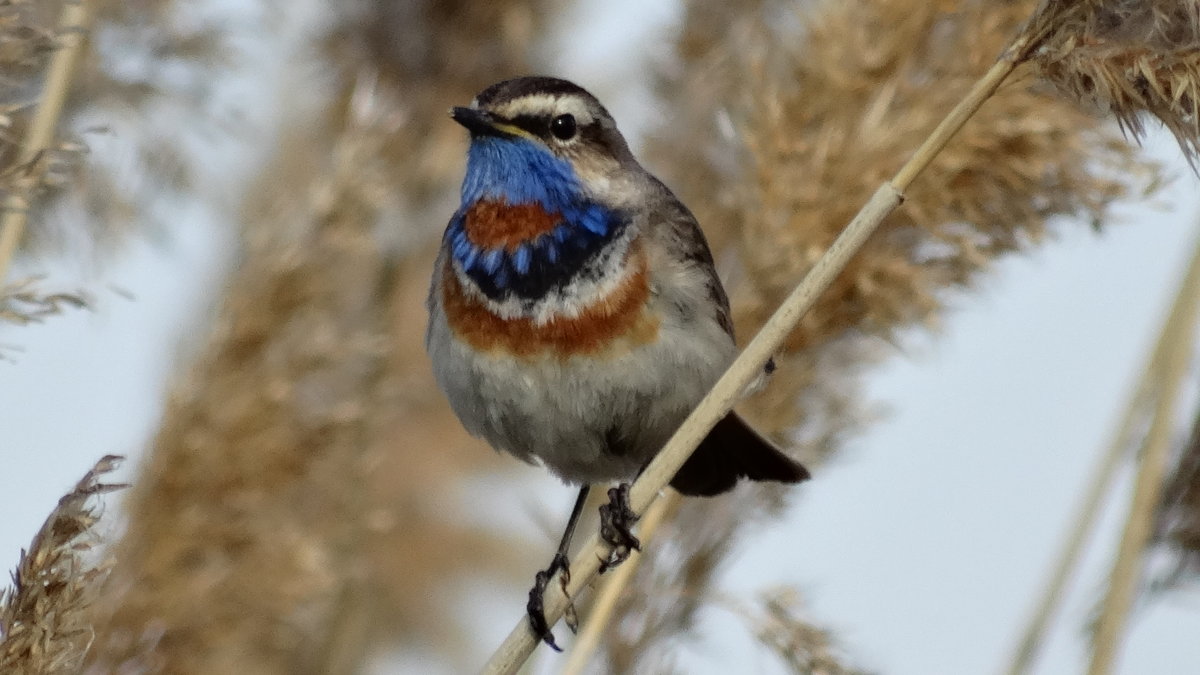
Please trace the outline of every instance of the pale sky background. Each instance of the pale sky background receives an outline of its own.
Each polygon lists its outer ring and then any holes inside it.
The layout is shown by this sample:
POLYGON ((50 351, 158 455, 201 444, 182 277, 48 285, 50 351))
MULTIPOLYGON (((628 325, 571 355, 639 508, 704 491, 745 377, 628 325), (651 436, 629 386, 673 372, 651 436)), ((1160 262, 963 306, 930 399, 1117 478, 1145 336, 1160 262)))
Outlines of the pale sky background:
MULTIPOLYGON (((901 351, 870 375, 868 391, 889 412, 804 488, 788 517, 746 540, 723 580, 726 592, 748 596, 772 585, 794 584, 804 591, 812 619, 833 628, 856 664, 885 674, 994 673, 1002 667, 1059 545, 1075 503, 1145 357, 1200 228, 1200 196, 1172 140, 1155 133, 1148 151, 1173 164, 1177 180, 1156 199, 1162 208, 1122 208, 1120 221, 1096 236, 1085 224, 1063 224, 1060 237, 1029 256, 1000 262, 977 292, 955 297, 940 335, 912 332, 901 351)), ((230 262, 227 215, 186 201, 162 206, 172 225, 162 236, 133 238, 122 254, 102 266, 84 253, 21 269, 49 273, 53 288, 86 287, 96 300, 94 312, 70 312, 40 325, 0 330, 6 360, 0 364, 0 567, 8 570, 59 497, 102 453, 130 454, 125 479, 157 423, 168 378, 203 334, 211 303, 230 262)), ((603 10, 587 7, 568 15, 548 54, 563 75, 588 86, 605 101, 631 136, 652 114, 670 114, 664 103, 650 103, 642 68, 678 11, 671 2, 646 6, 629 0, 603 10), (627 53, 630 59, 614 66, 604 56, 627 53)), ((1138 611, 1121 662, 1121 674, 1200 672, 1200 593, 1195 589, 1163 597, 1138 611)), ((1101 590, 1128 497, 1128 471, 1037 672, 1047 674, 1079 672, 1085 659, 1083 622, 1101 590)), ((751 639, 742 620, 718 608, 705 613, 685 666, 690 673, 785 671, 751 639)), ((479 662, 521 616, 523 589, 465 589, 460 602, 477 610, 479 662)), ((275 111, 239 109, 240 93, 276 85, 282 62, 254 59, 260 65, 215 86, 207 105, 236 111, 249 128, 269 129, 275 111)), ((208 164, 210 190, 229 190, 255 166, 250 134, 212 149, 193 128, 180 141, 220 160, 208 164)), ((567 508, 571 490, 531 468, 529 483, 540 491, 505 515, 530 520, 529 501, 553 515, 567 508)), ((417 654, 379 660, 371 669, 379 673, 419 672, 431 666, 417 654)), ((245 36, 256 34, 254 13, 240 12, 245 36)), ((154 112, 164 129, 182 112, 167 109, 154 112)), ((243 53, 273 48, 250 39, 240 42, 243 53)), ((92 144, 121 145, 121 130, 92 144)), ((274 48, 294 49, 300 39, 291 34, 274 48)), ((289 18, 301 26, 316 14, 296 12, 289 18)), ((239 3, 214 2, 215 13, 239 3)))

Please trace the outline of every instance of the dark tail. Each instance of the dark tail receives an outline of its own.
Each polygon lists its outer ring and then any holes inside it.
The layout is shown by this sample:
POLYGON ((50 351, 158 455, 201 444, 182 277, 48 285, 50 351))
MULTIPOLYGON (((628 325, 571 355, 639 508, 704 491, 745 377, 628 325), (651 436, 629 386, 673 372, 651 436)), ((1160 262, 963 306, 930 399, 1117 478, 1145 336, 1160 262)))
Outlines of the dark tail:
POLYGON ((757 481, 776 481, 786 483, 797 483, 809 478, 809 473, 802 465, 788 457, 744 422, 736 413, 731 412, 718 423, 682 467, 671 482, 671 486, 683 494, 693 496, 712 496, 731 490, 741 477, 757 481))

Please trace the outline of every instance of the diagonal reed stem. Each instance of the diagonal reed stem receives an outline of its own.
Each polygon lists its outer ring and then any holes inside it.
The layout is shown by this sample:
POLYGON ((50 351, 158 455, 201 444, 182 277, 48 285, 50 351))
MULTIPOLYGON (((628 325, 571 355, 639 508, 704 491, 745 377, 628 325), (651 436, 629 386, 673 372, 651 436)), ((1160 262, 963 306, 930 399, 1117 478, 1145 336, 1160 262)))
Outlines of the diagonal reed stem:
POLYGON ((1113 670, 1133 605, 1134 597, 1144 564, 1144 553, 1152 532, 1170 456, 1172 436, 1177 427, 1175 420, 1184 383, 1189 375, 1189 365, 1195 350, 1197 317, 1200 312, 1200 246, 1189 266, 1170 317, 1164 329, 1164 345, 1159 373, 1159 388, 1149 429, 1143 442, 1137 476, 1129 512, 1092 643, 1092 655, 1088 671, 1089 675, 1106 675, 1113 670))
MULTIPOLYGON (((903 200, 903 193, 965 123, 995 92, 1017 65, 1025 60, 1036 41, 1033 35, 1024 33, 1015 39, 1001 57, 929 136, 891 181, 882 184, 800 283, 790 294, 634 483, 630 493, 630 503, 635 512, 642 514, 714 426, 733 406, 801 319, 883 221, 903 200)), ((481 671, 490 675, 516 673, 539 643, 523 616, 481 671)), ((566 592, 573 596, 597 574, 601 560, 608 557, 609 547, 594 534, 571 562, 572 575, 566 592)), ((552 581, 547 587, 544 602, 546 619, 553 625, 562 615, 568 603, 559 583, 552 581)))
MULTIPOLYGON (((70 86, 77 69, 94 12, 94 0, 73 0, 65 3, 60 16, 58 32, 60 44, 51 58, 42 94, 26 134, 17 163, 18 170, 35 162, 39 156, 51 147, 70 86)), ((28 220, 29 204, 28 195, 15 192, 5 197, 0 220, 0 287, 4 284, 9 267, 21 240, 28 220)))
MULTIPOLYGON (((617 604, 643 560, 644 554, 638 552, 618 568, 602 586, 583 628, 573 643, 570 655, 562 670, 562 675, 581 675, 600 642, 615 614, 617 604)), ((639 525, 639 537, 645 540, 651 539, 661 524, 675 513, 682 500, 682 495, 672 490, 664 497, 654 502, 646 512, 639 525)))
POLYGON ((1030 670, 1047 628, 1061 604, 1064 590, 1095 527, 1102 501, 1111 488, 1113 478, 1122 461, 1128 454, 1134 439, 1134 433, 1145 418, 1148 408, 1156 399, 1159 386, 1170 372, 1164 366, 1168 352, 1175 347, 1177 333, 1189 325, 1184 321, 1187 313, 1196 311, 1187 303, 1195 303, 1194 290, 1189 287, 1196 267, 1200 265, 1200 239, 1191 266, 1161 328, 1157 342, 1143 369, 1117 429, 1095 469, 1085 495, 1078 505, 1070 534, 1062 549, 1006 671, 1010 675, 1020 675, 1030 670))

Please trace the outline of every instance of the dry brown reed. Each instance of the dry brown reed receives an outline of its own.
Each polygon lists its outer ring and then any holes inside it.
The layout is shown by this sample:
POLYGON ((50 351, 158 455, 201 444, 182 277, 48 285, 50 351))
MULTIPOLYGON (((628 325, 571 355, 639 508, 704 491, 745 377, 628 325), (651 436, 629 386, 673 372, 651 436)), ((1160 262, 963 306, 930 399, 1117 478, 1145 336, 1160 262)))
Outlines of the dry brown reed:
POLYGON ((828 629, 814 624, 808 619, 801 593, 794 588, 782 587, 764 591, 757 606, 744 611, 760 642, 777 656, 790 672, 800 675, 816 674, 829 675, 865 675, 865 671, 847 665, 835 638, 828 629))
POLYGON ((1055 562, 1005 671, 1013 675, 1029 672, 1062 601, 1069 582, 1077 575, 1080 562, 1116 481, 1117 473, 1129 458, 1136 457, 1137 474, 1125 526, 1109 579, 1109 589, 1093 629, 1093 657, 1091 673, 1110 670, 1131 611, 1136 589, 1143 587, 1146 550, 1154 535, 1161 539, 1171 520, 1163 515, 1175 507, 1164 487, 1164 473, 1171 459, 1171 438, 1179 425, 1176 416, 1182 385, 1195 350, 1195 324, 1200 295, 1200 247, 1199 243, 1156 339, 1155 346, 1146 359, 1135 385, 1130 388, 1124 409, 1082 495, 1055 562))
POLYGON ((97 672, 126 668, 150 672, 355 673, 377 639, 409 642, 459 656, 460 618, 448 600, 458 574, 504 575, 516 569, 511 541, 469 525, 452 493, 465 474, 493 457, 463 432, 436 391, 423 351, 424 302, 434 246, 445 221, 465 142, 444 114, 489 82, 528 68, 527 27, 546 14, 529 2, 400 4, 381 1, 349 5, 333 16, 309 64, 327 79, 293 88, 277 152, 244 201, 244 252, 206 345, 187 374, 173 385, 162 423, 128 504, 129 528, 120 542, 91 665, 97 672))
MULTIPOLYGON (((798 15, 791 5, 770 2, 688 8, 679 49, 682 62, 663 88, 676 115, 655 135, 652 165, 665 165, 664 177, 687 201, 718 248, 717 258, 732 266, 732 296, 740 334, 751 335, 807 271, 875 188, 889 177, 994 60, 1035 9, 1032 2, 878 0, 870 3, 815 2, 798 15)), ((1057 219, 1069 216, 1099 225, 1112 201, 1138 194, 1154 183, 1154 168, 1135 158, 1132 148, 1098 118, 1046 90, 1026 74, 994 95, 910 188, 904 208, 892 214, 791 335, 771 386, 744 408, 762 426, 792 440, 802 458, 813 464, 839 451, 861 417, 855 381, 900 330, 935 325, 947 299, 971 285, 996 257, 1029 249, 1045 239, 1057 219)), ((608 646, 609 663, 626 665, 670 653, 669 644, 690 626, 697 603, 680 602, 679 597, 703 597, 721 563, 755 512, 774 511, 780 495, 770 489, 686 505, 676 535, 652 548, 665 559, 646 566, 628 600, 628 624, 652 628, 618 635, 608 646)))
MULTIPOLYGON (((127 501, 129 527, 115 548, 117 561, 98 623, 97 647, 89 665, 97 672, 127 669, 152 672, 350 672, 352 665, 338 661, 335 615, 355 612, 364 600, 359 548, 367 510, 361 489, 368 473, 362 455, 384 354, 378 299, 391 281, 386 261, 353 230, 361 221, 314 210, 307 230, 300 236, 274 238, 264 232, 234 277, 210 340, 191 372, 173 386, 160 429, 127 501)), ((251 223, 268 230, 270 222, 251 223)))
POLYGON ((59 502, 33 539, 28 551, 22 551, 18 565, 12 576, 12 587, 0 592, 0 671, 8 675, 72 675, 79 672, 85 653, 93 640, 89 609, 107 572, 108 564, 90 552, 97 538, 94 528, 101 516, 93 498, 126 486, 101 482, 102 477, 116 468, 122 458, 115 456, 101 458, 59 502))
POLYGON ((13 282, 0 290, 0 322, 21 325, 41 322, 47 318, 61 313, 66 309, 79 309, 89 307, 88 297, 82 293, 62 292, 44 292, 38 289, 39 278, 29 278, 13 282))
POLYGON ((175 223, 156 220, 154 207, 195 187, 195 170, 180 138, 199 129, 208 129, 231 120, 219 120, 196 83, 215 81, 228 76, 230 46, 221 39, 223 28, 192 15, 186 22, 177 20, 177 6, 169 0, 14 0, 0 3, 0 197, 19 199, 31 222, 14 244, 21 255, 74 254, 113 254, 131 231, 162 233, 175 223), (28 140, 48 96, 54 95, 54 70, 48 63, 76 41, 82 45, 65 100, 40 148, 30 148, 28 140), (175 104, 193 115, 189 125, 161 124, 175 104), (60 20, 69 13, 85 18, 86 27, 66 26, 60 20), (119 142, 106 146, 99 142, 118 138, 119 142), (93 154, 95 144, 109 150, 93 154))
MULTIPOLYGON (((1161 498, 1157 507, 1150 546, 1167 555, 1170 564, 1162 566, 1145 588, 1153 592, 1190 587, 1200 575, 1200 413, 1194 416, 1190 432, 1174 450, 1169 461, 1170 467, 1161 487, 1161 498)), ((1161 367, 1156 380, 1165 384, 1174 374, 1161 367)), ((1186 287, 1180 291, 1176 304, 1185 302, 1186 287)), ((1167 340, 1169 328, 1164 328, 1162 340, 1167 340)))
POLYGON ((174 208, 182 201, 205 199, 204 159, 195 156, 194 149, 217 138, 242 131, 237 108, 212 101, 210 84, 233 78, 240 66, 236 43, 229 39, 230 26, 191 5, 166 0, 87 0, 96 6, 97 16, 92 47, 82 63, 78 86, 72 93, 64 132, 85 152, 73 157, 66 189, 53 192, 34 209, 40 220, 28 235, 26 245, 33 254, 84 248, 101 260, 117 251, 132 232, 167 240, 175 235, 174 208))
MULTIPOLYGON (((0 148, 8 165, 0 164, 0 183, 4 187, 0 223, 0 285, 7 279, 9 267, 24 236, 32 203, 54 182, 55 156, 63 145, 57 139, 57 131, 68 95, 72 88, 92 25, 94 5, 88 3, 65 3, 56 27, 56 40, 44 80, 27 127, 11 148, 0 148)), ((6 116, 5 121, 11 125, 12 117, 6 116)), ((21 21, 19 10, 14 20, 21 21)))
POLYGON ((1106 675, 1114 670, 1139 591, 1143 584, 1147 560, 1146 552, 1152 540, 1157 514, 1162 504, 1163 490, 1170 464, 1172 440, 1180 426, 1177 416, 1196 351, 1197 326, 1200 321, 1200 246, 1191 260, 1181 282, 1173 307, 1163 328, 1152 366, 1157 369, 1151 402, 1148 406, 1146 427, 1137 452, 1137 468, 1123 530, 1108 578, 1108 584, 1091 639, 1091 657, 1088 670, 1089 675, 1106 675))
POLYGON ((1197 415, 1187 439, 1179 450, 1170 475, 1164 488, 1155 535, 1155 545, 1171 556, 1174 562, 1154 580, 1154 587, 1160 589, 1179 588, 1200 576, 1200 415, 1197 415))
POLYGON ((15 0, 0 5, 0 168, 0 174, 5 180, 0 186, 0 191, 7 193, 12 190, 12 169, 19 157, 24 121, 37 99, 38 90, 45 66, 56 47, 55 23, 59 13, 55 2, 34 3, 27 0, 15 0))
POLYGON ((11 0, 0 7, 0 70, 3 74, 0 83, 6 93, 5 104, 14 104, 20 98, 21 88, 31 86, 30 80, 39 77, 46 62, 55 47, 54 22, 58 15, 58 8, 55 3, 34 3, 27 0, 11 0))
POLYGON ((1046 34, 1035 59, 1042 76, 1075 100, 1115 117, 1124 130, 1136 137, 1144 136, 1146 115, 1152 116, 1174 135, 1193 168, 1200 149, 1200 16, 1200 5, 1190 0, 1046 0, 1034 22, 1033 30, 1046 34))

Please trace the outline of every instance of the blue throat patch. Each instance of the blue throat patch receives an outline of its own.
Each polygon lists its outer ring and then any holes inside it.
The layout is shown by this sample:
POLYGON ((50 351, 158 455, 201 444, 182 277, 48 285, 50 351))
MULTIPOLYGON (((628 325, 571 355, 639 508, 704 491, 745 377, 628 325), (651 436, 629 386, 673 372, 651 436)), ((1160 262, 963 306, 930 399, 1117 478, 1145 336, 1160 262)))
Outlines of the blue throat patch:
POLYGON ((537 299, 566 284, 596 255, 623 231, 629 219, 622 214, 585 198, 579 181, 569 162, 559 158, 530 140, 519 138, 480 137, 472 140, 462 192, 461 206, 452 218, 444 234, 452 255, 486 296, 499 300, 514 294, 523 299, 537 299), (511 251, 504 248, 481 248, 469 240, 464 229, 465 213, 478 201, 496 201, 513 205, 536 204, 549 213, 561 213, 562 221, 547 233, 522 243, 511 251))

